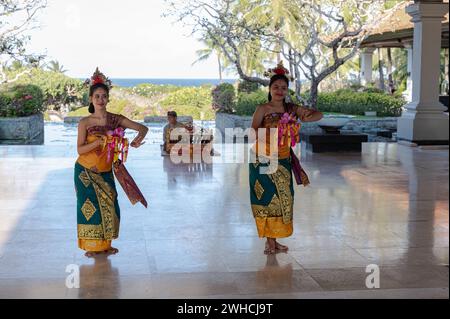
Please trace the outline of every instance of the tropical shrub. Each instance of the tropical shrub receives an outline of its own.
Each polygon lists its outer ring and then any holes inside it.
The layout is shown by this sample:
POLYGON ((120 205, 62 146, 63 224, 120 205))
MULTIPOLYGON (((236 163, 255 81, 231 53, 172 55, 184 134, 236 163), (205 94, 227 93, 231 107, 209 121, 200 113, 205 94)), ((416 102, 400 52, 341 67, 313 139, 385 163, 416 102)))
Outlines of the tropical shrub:
POLYGON ((11 85, 5 86, 0 89, 0 117, 21 117, 33 115, 38 113, 42 113, 45 109, 43 102, 43 92, 37 85, 15 85, 11 85))
MULTIPOLYGON (((378 116, 390 117, 401 116, 402 106, 406 103, 400 95, 390 95, 386 93, 370 92, 356 92, 351 89, 341 89, 334 92, 328 93, 319 93, 317 105, 317 109, 323 112, 330 113, 339 113, 351 115, 363 115, 367 111, 376 111, 378 116)), ((267 102, 267 94, 263 89, 249 94, 245 93, 239 94, 236 106, 236 114, 249 116, 253 114, 257 106, 267 102)), ((308 98, 306 93, 301 96, 306 99, 308 98)), ((298 103, 294 97, 293 99, 294 103, 298 103)))
POLYGON ((260 86, 258 83, 248 81, 244 80, 242 80, 238 82, 238 93, 251 93, 259 90, 260 86))
MULTIPOLYGON (((60 110, 63 105, 79 105, 83 104, 86 105, 88 93, 88 89, 83 84, 82 80, 69 77, 62 73, 44 70, 39 68, 34 68, 29 75, 23 75, 14 83, 26 85, 34 85, 39 87, 43 94, 43 103, 45 108, 60 110)), ((24 70, 17 70, 16 72, 20 72, 24 70)))
POLYGON ((223 83, 218 85, 211 91, 212 99, 212 107, 214 111, 218 112, 229 113, 233 113, 235 108, 236 98, 235 89, 233 85, 229 83, 223 83))
POLYGON ((405 102, 401 97, 392 96, 388 94, 384 93, 358 92, 343 89, 330 93, 319 93, 317 107, 322 112, 342 113, 352 115, 364 115, 364 112, 369 111, 377 111, 377 116, 386 117, 391 117, 400 116, 405 102))
POLYGON ((239 93, 238 100, 236 104, 236 114, 239 115, 252 116, 255 111, 257 106, 261 104, 267 103, 268 100, 267 95, 267 91, 260 90, 250 93, 239 93))

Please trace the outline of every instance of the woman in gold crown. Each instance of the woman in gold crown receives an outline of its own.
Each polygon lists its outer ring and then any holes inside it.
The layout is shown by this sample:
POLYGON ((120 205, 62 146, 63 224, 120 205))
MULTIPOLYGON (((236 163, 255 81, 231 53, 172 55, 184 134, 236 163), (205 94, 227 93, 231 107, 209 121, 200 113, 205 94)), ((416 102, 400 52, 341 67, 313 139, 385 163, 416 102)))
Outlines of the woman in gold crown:
POLYGON ((275 68, 269 70, 270 80, 269 88, 268 103, 258 106, 253 116, 252 127, 255 131, 257 140, 251 152, 255 157, 255 162, 249 164, 250 197, 252 210, 255 220, 259 237, 266 237, 266 247, 264 252, 269 255, 278 252, 286 252, 289 248, 277 242, 277 238, 284 238, 293 234, 293 206, 294 194, 292 174, 293 167, 298 173, 298 182, 306 186, 309 182, 306 174, 301 167, 291 148, 299 141, 299 132, 300 126, 298 119, 302 122, 319 121, 323 116, 321 112, 291 103, 287 103, 289 80, 287 76, 288 72, 281 63, 275 68), (278 163, 274 172, 268 172, 274 161, 278 163), (265 134, 265 142, 261 135, 258 139, 258 129, 266 129, 259 130, 259 134, 265 134), (264 141, 264 145, 259 145, 260 141, 264 141))
POLYGON ((127 128, 135 130, 139 133, 129 145, 136 148, 141 146, 148 130, 146 126, 130 120, 124 116, 107 112, 106 108, 109 101, 109 91, 112 86, 111 81, 97 69, 91 79, 86 81, 89 86, 89 98, 90 102, 89 109, 90 115, 80 120, 78 127, 77 149, 79 156, 74 167, 74 178, 77 197, 78 247, 86 251, 86 256, 90 257, 98 253, 105 253, 114 254, 119 251, 111 245, 112 240, 118 238, 120 219, 120 209, 118 204, 116 187, 112 170, 113 162, 107 142, 111 137, 112 132, 117 129, 121 130, 127 128))

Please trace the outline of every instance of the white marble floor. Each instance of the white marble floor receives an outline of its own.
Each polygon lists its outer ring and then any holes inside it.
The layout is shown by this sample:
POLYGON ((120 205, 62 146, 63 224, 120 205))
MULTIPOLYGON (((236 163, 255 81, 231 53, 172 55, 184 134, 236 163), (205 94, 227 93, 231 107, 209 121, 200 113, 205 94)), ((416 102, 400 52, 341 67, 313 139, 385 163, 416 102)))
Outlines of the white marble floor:
POLYGON ((290 246, 289 253, 268 257, 263 254, 264 241, 258 238, 250 207, 248 189, 248 164, 229 164, 221 160, 229 152, 220 149, 222 156, 215 158, 213 164, 174 164, 166 157, 160 157, 159 145, 147 144, 130 154, 127 166, 149 202, 149 209, 131 205, 120 188, 119 195, 122 217, 120 238, 113 243, 120 251, 118 255, 88 260, 76 246, 76 202, 73 183, 74 148, 62 145, 30 146, 0 146, 0 298, 254 298, 448 298, 449 271, 448 264, 449 240, 449 150, 412 148, 394 143, 365 143, 362 154, 342 153, 302 154, 302 162, 310 177, 311 187, 295 187, 295 231, 292 237, 281 242, 290 246), (380 270, 380 289, 366 288, 366 266, 377 264, 380 270), (66 288, 67 265, 76 265, 80 272, 80 288, 66 288))

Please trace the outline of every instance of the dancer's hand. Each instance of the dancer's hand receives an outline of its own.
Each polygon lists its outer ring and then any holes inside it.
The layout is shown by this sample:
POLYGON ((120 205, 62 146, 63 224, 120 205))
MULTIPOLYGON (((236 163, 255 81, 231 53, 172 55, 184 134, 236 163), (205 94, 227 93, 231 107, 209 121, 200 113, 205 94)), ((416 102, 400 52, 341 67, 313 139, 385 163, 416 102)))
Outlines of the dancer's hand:
POLYGON ((106 136, 100 135, 102 136, 98 136, 98 139, 94 142, 96 142, 97 148, 103 147, 104 144, 106 139, 106 136))
POLYGON ((100 136, 99 137, 94 143, 96 143, 97 147, 95 149, 97 156, 100 156, 102 153, 103 152, 106 139, 106 136, 102 136, 104 135, 100 136))
POLYGON ((137 148, 143 145, 144 144, 146 143, 144 142, 143 141, 144 137, 138 135, 130 144, 132 147, 137 148))
POLYGON ((120 126, 124 128, 129 128, 138 132, 138 134, 130 144, 131 147, 137 148, 144 144, 144 142, 143 141, 149 129, 145 126, 139 123, 130 120, 125 117, 123 117, 120 123, 120 126))

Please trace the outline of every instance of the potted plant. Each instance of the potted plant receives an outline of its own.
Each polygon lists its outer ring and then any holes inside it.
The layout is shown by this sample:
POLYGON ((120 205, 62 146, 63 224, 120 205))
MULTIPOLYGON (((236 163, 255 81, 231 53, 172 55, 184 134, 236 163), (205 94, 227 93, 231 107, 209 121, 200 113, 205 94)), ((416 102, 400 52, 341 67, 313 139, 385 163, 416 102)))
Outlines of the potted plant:
POLYGON ((12 86, 4 86, 0 88, 0 144, 43 144, 44 140, 44 119, 43 115, 44 107, 42 90, 38 86, 32 85, 16 85, 12 86))

